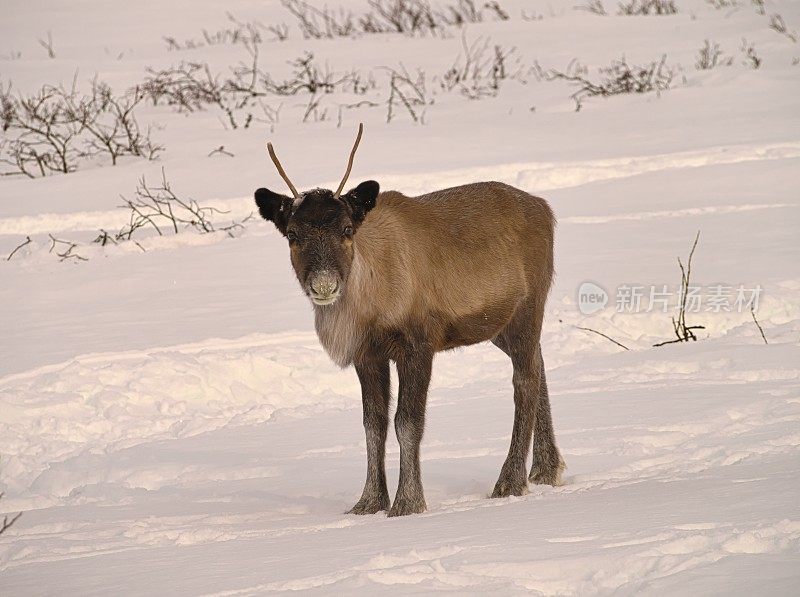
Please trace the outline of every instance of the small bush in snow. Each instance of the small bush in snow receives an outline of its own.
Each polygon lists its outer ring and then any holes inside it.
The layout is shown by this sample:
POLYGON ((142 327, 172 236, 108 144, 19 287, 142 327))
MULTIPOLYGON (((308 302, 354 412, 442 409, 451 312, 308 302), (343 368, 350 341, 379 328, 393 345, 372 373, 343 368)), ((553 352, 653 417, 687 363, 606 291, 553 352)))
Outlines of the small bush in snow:
POLYGON ((282 0, 282 4, 296 19, 304 38, 309 39, 348 37, 356 32, 356 25, 352 13, 341 8, 337 11, 327 7, 317 8, 301 0, 282 0))
POLYGON ((540 77, 548 81, 563 80, 578 86, 578 90, 571 95, 576 105, 576 111, 580 111, 585 98, 599 96, 605 97, 623 94, 659 92, 669 89, 674 74, 672 69, 666 65, 666 54, 661 59, 642 66, 629 65, 624 58, 613 62, 610 66, 599 69, 600 78, 594 82, 586 77, 587 70, 576 62, 571 63, 566 72, 554 70, 545 71, 536 64, 535 69, 540 77))
POLYGON ((519 60, 515 58, 516 48, 506 49, 496 44, 490 47, 490 40, 486 38, 479 38, 469 44, 462 35, 463 53, 459 55, 454 63, 442 76, 439 83, 442 90, 447 91, 458 90, 461 94, 470 99, 478 99, 490 96, 496 96, 503 81, 510 79, 517 79, 521 77, 522 69, 519 60))
POLYGON ((618 14, 631 16, 644 15, 668 15, 677 14, 678 10, 674 0, 628 0, 625 2, 621 2, 618 7, 618 14))
POLYGON ((147 228, 154 230, 161 236, 170 229, 176 235, 181 229, 192 228, 202 233, 214 232, 215 228, 210 218, 215 213, 226 213, 216 208, 200 206, 194 199, 183 199, 173 192, 162 168, 162 180, 160 186, 150 187, 142 176, 132 199, 123 198, 124 203, 122 207, 130 210, 130 222, 116 235, 116 240, 130 240, 136 231, 147 228))
POLYGON ((103 230, 94 242, 105 245, 112 241, 115 245, 117 241, 132 240, 133 235, 140 230, 152 229, 160 236, 170 232, 177 234, 184 229, 192 229, 203 234, 222 231, 233 237, 236 230, 241 230, 249 216, 240 222, 232 221, 230 225, 220 226, 211 221, 214 215, 228 213, 215 207, 202 206, 194 199, 180 197, 172 189, 162 167, 162 179, 159 186, 150 186, 144 177, 141 178, 132 199, 123 198, 124 204, 119 207, 130 210, 129 224, 125 226, 113 237, 103 230))
POLYGON ((744 64, 755 70, 759 69, 762 63, 762 59, 757 54, 754 45, 743 38, 740 50, 744 57, 744 64))
POLYGON ((709 40, 705 40, 704 45, 699 51, 695 63, 696 70, 709 70, 721 66, 729 66, 734 62, 732 57, 723 58, 723 52, 719 49, 719 44, 710 42, 709 40))
POLYGON ((256 21, 244 22, 238 20, 230 13, 226 13, 230 25, 214 31, 203 29, 201 39, 188 39, 182 42, 173 37, 163 37, 170 51, 189 50, 210 46, 222 45, 251 44, 261 43, 263 39, 262 31, 266 30, 282 41, 289 35, 285 25, 265 27, 256 21))
POLYGON ((77 253, 76 250, 79 246, 79 244, 74 242, 55 238, 52 234, 48 234, 51 242, 50 247, 48 252, 59 257, 59 261, 67 261, 71 260, 80 261, 88 261, 88 259, 77 253))
POLYGON ((663 346, 669 344, 681 342, 696 341, 697 337, 693 330, 706 329, 701 325, 688 326, 686 322, 686 312, 687 302, 690 291, 690 285, 691 268, 693 255, 698 243, 700 232, 698 231, 695 239, 689 254, 686 266, 685 267, 679 256, 678 262, 681 273, 681 284, 679 294, 679 311, 677 319, 673 317, 672 324, 676 339, 661 342, 653 345, 655 347, 663 346))
POLYGON ((721 10, 729 8, 734 8, 738 6, 738 0, 706 0, 712 7, 718 10, 721 10))
POLYGON ((797 32, 789 30, 782 16, 778 14, 774 14, 770 16, 770 28, 780 34, 786 37, 795 44, 798 39, 797 32))
POLYGON ((46 40, 40 38, 37 40, 40 46, 45 49, 46 52, 49 59, 54 59, 56 56, 53 44, 52 33, 48 31, 46 40))
POLYGON ((0 89, 0 124, 6 137, 0 144, 0 163, 7 167, 0 173, 7 175, 23 175, 31 178, 56 173, 69 173, 76 170, 81 159, 107 155, 114 166, 120 157, 130 155, 153 160, 163 148, 150 139, 150 129, 142 130, 134 112, 146 95, 139 87, 123 94, 115 94, 106 83, 93 80, 89 94, 79 93, 74 85, 68 89, 61 86, 46 85, 31 95, 13 94, 10 85, 0 89))
POLYGON ((602 0, 587 0, 584 5, 574 7, 578 10, 582 10, 598 15, 602 16, 606 16, 607 14, 605 7, 602 0))
POLYGON ((245 46, 250 54, 250 62, 231 69, 231 74, 225 75, 212 71, 206 62, 181 62, 178 66, 160 70, 148 69, 149 75, 141 87, 154 104, 165 103, 176 108, 180 112, 193 112, 212 107, 218 108, 225 116, 221 123, 228 129, 248 128, 254 121, 274 125, 276 115, 272 108, 264 106, 260 99, 270 96, 291 96, 307 93, 311 95, 309 105, 319 104, 317 95, 343 91, 362 94, 376 85, 370 77, 364 78, 356 71, 345 73, 335 73, 327 66, 318 65, 312 53, 308 52, 290 63, 294 69, 289 78, 277 81, 259 67, 259 46, 255 44, 245 46))
POLYGON ((388 69, 390 74, 390 91, 387 103, 387 123, 391 123, 397 115, 398 110, 402 107, 416 124, 425 124, 425 109, 431 102, 427 97, 425 73, 419 70, 414 78, 404 69, 400 71, 393 69, 388 69))
POLYGON ((368 0, 369 10, 357 17, 350 11, 343 9, 335 10, 324 6, 320 8, 302 0, 282 0, 282 4, 296 20, 299 28, 305 38, 314 39, 345 37, 361 34, 399 33, 409 35, 443 34, 448 27, 461 27, 467 24, 483 22, 488 14, 499 20, 508 20, 510 17, 497 0, 488 1, 481 3, 474 0, 458 0, 437 8, 426 0, 368 0))

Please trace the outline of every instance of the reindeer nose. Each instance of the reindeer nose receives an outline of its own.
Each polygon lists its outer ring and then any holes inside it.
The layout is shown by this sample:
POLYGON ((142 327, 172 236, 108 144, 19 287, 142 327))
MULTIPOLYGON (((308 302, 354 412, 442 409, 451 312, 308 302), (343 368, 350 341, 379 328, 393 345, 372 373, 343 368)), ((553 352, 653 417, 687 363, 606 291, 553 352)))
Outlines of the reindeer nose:
POLYGON ((339 283, 338 276, 328 270, 317 274, 311 280, 310 286, 313 293, 323 297, 329 297, 335 294, 338 289, 339 283))

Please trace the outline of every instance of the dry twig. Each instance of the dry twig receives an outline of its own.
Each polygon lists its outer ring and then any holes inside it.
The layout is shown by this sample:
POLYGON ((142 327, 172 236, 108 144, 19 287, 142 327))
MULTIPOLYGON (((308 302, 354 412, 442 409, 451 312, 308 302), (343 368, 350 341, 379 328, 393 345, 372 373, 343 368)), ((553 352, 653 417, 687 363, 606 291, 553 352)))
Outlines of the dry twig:
POLYGON ((672 318, 672 326, 677 339, 660 342, 652 346, 656 347, 679 342, 696 341, 697 338, 693 330, 704 329, 706 328, 700 325, 692 326, 687 326, 685 317, 691 271, 691 266, 693 255, 699 240, 699 236, 700 232, 698 231, 692 247, 685 268, 679 256, 678 262, 681 272, 681 282, 680 293, 681 301, 679 305, 679 310, 678 319, 672 318))
POLYGON ((605 334, 591 328, 579 326, 574 326, 578 329, 596 334, 605 338, 613 343, 618 346, 626 350, 630 350, 629 348, 616 340, 605 334))
POLYGON ((755 307, 751 306, 751 314, 752 318, 760 333, 763 340, 764 340, 765 344, 768 344, 768 342, 762 327, 758 321, 755 314, 754 308, 755 307))
POLYGON ((15 248, 8 256, 5 260, 10 261, 14 254, 22 248, 28 244, 32 242, 32 240, 30 236, 26 236, 26 240, 15 248))

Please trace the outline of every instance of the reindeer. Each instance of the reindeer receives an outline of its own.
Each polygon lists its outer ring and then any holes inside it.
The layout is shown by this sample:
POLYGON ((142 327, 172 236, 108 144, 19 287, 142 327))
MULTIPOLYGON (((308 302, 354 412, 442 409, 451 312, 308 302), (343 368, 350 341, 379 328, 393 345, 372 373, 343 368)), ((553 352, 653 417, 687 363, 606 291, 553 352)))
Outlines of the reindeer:
POLYGON ((555 441, 540 341, 545 304, 553 276, 554 216, 546 201, 500 182, 473 183, 409 198, 397 191, 380 191, 379 183, 370 179, 343 193, 363 131, 361 124, 344 175, 336 191, 318 188, 299 194, 285 172, 270 142, 267 147, 274 165, 292 193, 292 198, 260 187, 254 194, 261 217, 272 222, 288 240, 291 263, 301 287, 313 304, 317 337, 332 360, 342 368, 353 365, 360 381, 367 450, 367 474, 362 496, 348 513, 371 514, 388 509, 389 517, 423 512, 427 509, 421 480, 420 451, 433 357, 438 352, 491 340, 512 360, 515 413, 510 447, 491 497, 520 496, 527 492, 527 482, 559 486, 564 465, 555 441), (400 384, 394 425, 400 448, 400 473, 396 496, 391 508, 385 473, 385 455, 390 403, 390 360, 395 363, 400 384), (533 434, 533 462, 529 477, 525 468, 533 434))

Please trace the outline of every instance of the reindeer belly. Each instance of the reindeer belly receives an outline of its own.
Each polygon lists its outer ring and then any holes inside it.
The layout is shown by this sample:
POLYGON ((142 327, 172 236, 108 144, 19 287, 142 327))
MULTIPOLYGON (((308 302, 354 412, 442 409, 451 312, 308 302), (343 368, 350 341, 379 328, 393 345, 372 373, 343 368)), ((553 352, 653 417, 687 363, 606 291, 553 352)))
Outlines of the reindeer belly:
POLYGON ((454 317, 440 313, 434 313, 431 317, 435 340, 434 344, 437 351, 445 350, 478 343, 492 339, 507 325, 516 310, 518 303, 517 297, 510 297, 502 301, 492 303, 480 309, 454 317))

